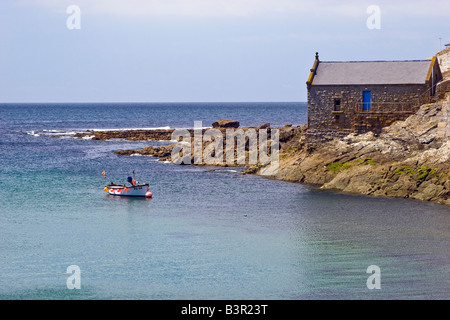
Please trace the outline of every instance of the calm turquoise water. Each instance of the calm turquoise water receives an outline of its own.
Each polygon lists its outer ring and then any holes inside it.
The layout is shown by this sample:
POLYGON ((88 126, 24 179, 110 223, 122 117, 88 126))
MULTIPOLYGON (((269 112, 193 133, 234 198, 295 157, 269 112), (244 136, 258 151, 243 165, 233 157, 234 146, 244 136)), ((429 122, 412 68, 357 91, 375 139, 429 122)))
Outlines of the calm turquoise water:
POLYGON ((156 161, 150 157, 121 157, 114 155, 113 150, 144 147, 148 143, 120 141, 94 141, 55 136, 64 133, 95 129, 168 127, 175 128, 193 127, 193 121, 200 120, 207 126, 219 118, 237 119, 244 126, 271 122, 274 127, 289 122, 295 125, 305 122, 306 106, 302 103, 184 104, 0 105, 0 185, 0 299, 450 299, 450 209, 444 206, 408 200, 375 198, 331 193, 303 185, 270 180, 256 176, 244 176, 237 170, 180 166, 156 161), (124 182, 133 169, 140 181, 149 182, 154 196, 151 200, 118 198, 105 195, 103 188, 109 181, 124 182), (66 269, 71 265, 78 265, 81 271, 81 289, 68 290, 66 269), (366 268, 375 264, 381 269, 381 289, 368 290, 366 268))

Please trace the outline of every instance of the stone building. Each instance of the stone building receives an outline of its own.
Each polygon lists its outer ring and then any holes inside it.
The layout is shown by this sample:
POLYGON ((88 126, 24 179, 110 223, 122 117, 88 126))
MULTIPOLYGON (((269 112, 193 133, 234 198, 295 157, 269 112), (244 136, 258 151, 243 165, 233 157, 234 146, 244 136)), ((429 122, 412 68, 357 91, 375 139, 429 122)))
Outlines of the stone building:
POLYGON ((443 79, 442 81, 438 83, 436 90, 438 95, 440 99, 444 98, 446 93, 450 91, 450 44, 448 44, 444 50, 442 50, 436 54, 439 64, 442 73, 443 79))
POLYGON ((439 132, 438 137, 446 140, 450 139, 450 44, 445 44, 446 48, 437 53, 437 57, 441 70, 443 76, 443 80, 437 84, 437 96, 441 99, 443 104, 441 121, 438 124, 439 132))
POLYGON ((344 136, 352 132, 361 133, 369 131, 377 133, 384 127, 389 125, 398 120, 403 120, 417 111, 421 104, 431 102, 435 99, 437 83, 442 80, 442 74, 436 57, 426 60, 402 61, 358 61, 338 62, 320 61, 317 53, 307 82, 308 98, 308 137, 310 142, 317 142, 344 136))
POLYGON ((444 78, 450 78, 450 45, 446 45, 446 49, 442 50, 436 54, 440 67, 442 74, 444 78))

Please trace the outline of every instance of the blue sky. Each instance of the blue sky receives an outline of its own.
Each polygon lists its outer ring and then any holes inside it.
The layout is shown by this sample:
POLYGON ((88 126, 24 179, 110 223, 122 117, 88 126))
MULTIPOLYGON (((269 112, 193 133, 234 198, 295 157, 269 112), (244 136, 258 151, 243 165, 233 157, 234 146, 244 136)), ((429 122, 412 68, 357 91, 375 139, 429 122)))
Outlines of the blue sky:
POLYGON ((430 58, 450 41, 450 1, 359 1, 242 0, 16 0, 1 0, 0 5, 0 102, 149 102, 306 101, 306 81, 317 50, 322 60, 333 61, 360 60, 405 60, 430 58), (71 4, 80 7, 81 29, 67 29, 66 21, 70 15, 65 11, 71 4), (368 29, 366 21, 372 15, 366 12, 370 4, 380 7, 380 29, 368 29))

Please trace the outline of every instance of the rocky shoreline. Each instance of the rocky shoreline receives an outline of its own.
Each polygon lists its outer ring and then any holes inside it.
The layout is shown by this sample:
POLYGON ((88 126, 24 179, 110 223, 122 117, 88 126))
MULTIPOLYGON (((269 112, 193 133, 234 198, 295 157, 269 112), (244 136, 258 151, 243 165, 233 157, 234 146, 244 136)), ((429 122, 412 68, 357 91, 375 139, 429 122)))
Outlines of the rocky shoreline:
POLYGON ((365 195, 410 198, 425 201, 430 201, 450 205, 450 140, 440 135, 443 107, 450 107, 445 102, 441 101, 433 104, 423 105, 417 113, 404 121, 399 121, 384 129, 382 133, 376 136, 371 132, 361 135, 351 134, 342 139, 338 139, 325 143, 313 150, 309 150, 305 145, 286 149, 285 151, 292 150, 292 154, 286 153, 280 154, 280 168, 273 178, 288 181, 319 185, 321 188, 365 195))
MULTIPOLYGON (((277 129, 279 133, 279 169, 270 178, 319 186, 320 188, 364 195, 409 198, 450 205, 450 139, 440 134, 443 109, 449 107, 450 95, 447 100, 425 105, 414 115, 403 121, 399 121, 386 128, 377 136, 370 132, 361 135, 351 134, 341 139, 326 142, 313 149, 306 143, 307 125, 292 127, 288 124, 280 128, 270 128, 270 124, 264 124, 258 127, 241 128, 245 131, 249 129, 266 130, 270 136, 273 129, 277 129)), ((95 140, 105 140, 115 138, 131 140, 172 140, 173 130, 132 130, 124 131, 91 132, 84 134, 78 134, 80 138, 89 134, 95 140)), ((170 145, 157 147, 149 146, 139 150, 117 150, 115 154, 129 156, 134 154, 155 156, 162 161, 171 161, 171 154, 176 142, 170 145)), ((246 167, 242 174, 261 174, 265 166, 260 163, 250 165, 230 164, 224 161, 222 166, 241 166, 246 167)), ((225 120, 212 126, 221 131, 224 137, 227 128, 238 128, 238 121, 225 120)), ((246 139, 245 154, 247 164, 249 155, 248 141, 246 139)), ((202 144, 203 151, 212 141, 202 144)), ((195 165, 209 165, 203 162, 195 165)), ((195 142, 191 140, 192 148, 195 142)))

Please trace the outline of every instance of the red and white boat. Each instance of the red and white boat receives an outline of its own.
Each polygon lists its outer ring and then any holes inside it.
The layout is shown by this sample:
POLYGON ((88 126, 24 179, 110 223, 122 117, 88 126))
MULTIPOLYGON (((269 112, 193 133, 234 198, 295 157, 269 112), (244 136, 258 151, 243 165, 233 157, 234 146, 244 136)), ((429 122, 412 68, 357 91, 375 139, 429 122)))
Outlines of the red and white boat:
POLYGON ((104 191, 108 193, 110 195, 116 196, 135 197, 142 197, 151 198, 152 194, 149 189, 149 184, 139 184, 128 186, 124 184, 122 185, 112 183, 110 184, 105 186, 104 191))

